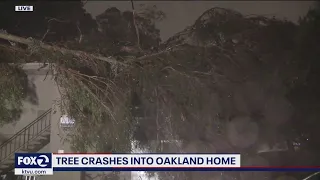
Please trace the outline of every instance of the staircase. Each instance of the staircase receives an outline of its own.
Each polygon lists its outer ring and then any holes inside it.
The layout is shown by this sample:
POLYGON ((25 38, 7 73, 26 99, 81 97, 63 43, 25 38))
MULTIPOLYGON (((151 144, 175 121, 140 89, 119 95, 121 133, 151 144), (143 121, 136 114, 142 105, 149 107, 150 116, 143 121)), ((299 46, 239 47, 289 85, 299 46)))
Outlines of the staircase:
POLYGON ((6 174, 14 169, 14 154, 18 152, 23 153, 33 152, 37 152, 45 146, 50 142, 50 138, 51 116, 51 109, 47 111, 32 122, 14 135, 9 139, 0 145, 0 175, 6 174))
POLYGON ((0 180, 40 180, 41 178, 41 176, 18 176, 14 175, 14 172, 9 172, 8 174, 4 175, 3 174, 0 178, 0 180))

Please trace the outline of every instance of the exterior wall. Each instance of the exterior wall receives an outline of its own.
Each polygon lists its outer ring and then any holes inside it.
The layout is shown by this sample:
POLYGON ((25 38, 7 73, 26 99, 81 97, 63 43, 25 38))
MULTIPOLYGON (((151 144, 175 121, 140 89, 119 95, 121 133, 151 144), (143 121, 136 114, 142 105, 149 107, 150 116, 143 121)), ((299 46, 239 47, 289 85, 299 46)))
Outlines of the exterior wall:
MULTIPOLYGON (((53 112, 52 110, 51 122, 50 151, 48 152, 53 152, 57 153, 59 149, 60 150, 64 150, 64 153, 72 153, 72 151, 69 143, 64 141, 66 137, 67 132, 63 131, 60 127, 60 117, 63 115, 57 105, 58 104, 53 104, 52 106, 53 112)), ((58 180, 56 179, 80 180, 81 178, 81 172, 54 172, 54 175, 50 176, 45 176, 41 177, 41 180, 58 180)), ((59 96, 59 92, 57 88, 54 88, 56 89, 52 92, 52 96, 60 97, 59 96)))
POLYGON ((12 136, 34 120, 43 113, 47 110, 51 108, 53 100, 57 98, 56 96, 53 96, 53 92, 56 87, 55 87, 53 82, 52 75, 48 74, 46 78, 47 71, 48 73, 48 68, 44 68, 38 71, 42 64, 34 63, 28 63, 23 67, 25 70, 31 83, 33 84, 35 89, 37 99, 38 103, 34 104, 27 100, 23 102, 23 112, 20 119, 16 122, 9 124, 0 127, 0 143, 4 141, 12 136))

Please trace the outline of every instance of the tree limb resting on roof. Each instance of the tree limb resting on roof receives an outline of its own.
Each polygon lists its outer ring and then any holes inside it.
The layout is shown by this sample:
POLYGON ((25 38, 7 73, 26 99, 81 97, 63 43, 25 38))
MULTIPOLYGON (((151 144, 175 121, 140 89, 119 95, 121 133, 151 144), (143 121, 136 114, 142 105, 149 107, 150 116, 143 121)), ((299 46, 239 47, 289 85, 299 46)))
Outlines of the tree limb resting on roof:
MULTIPOLYGON (((76 56, 81 56, 84 54, 89 57, 95 59, 107 62, 111 64, 118 64, 123 66, 127 66, 127 64, 122 63, 111 57, 107 57, 99 56, 87 53, 82 51, 72 50, 60 47, 48 45, 43 43, 40 40, 40 47, 45 49, 47 50, 58 51, 62 53, 63 54, 69 53, 76 56)), ((32 45, 36 42, 30 38, 25 38, 1 32, 0 35, 0 39, 4 39, 10 41, 19 43, 27 45, 32 45)))

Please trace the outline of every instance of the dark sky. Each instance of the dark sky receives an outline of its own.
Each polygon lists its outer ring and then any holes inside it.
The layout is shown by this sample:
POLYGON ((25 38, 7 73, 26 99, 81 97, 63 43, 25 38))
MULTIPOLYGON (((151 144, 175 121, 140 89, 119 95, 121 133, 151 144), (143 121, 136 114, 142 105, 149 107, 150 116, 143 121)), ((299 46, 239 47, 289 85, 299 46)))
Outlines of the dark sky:
MULTIPOLYGON (((140 4, 151 5, 149 6, 155 5, 167 15, 167 19, 157 24, 160 30, 162 39, 165 40, 174 34, 182 30, 187 26, 192 24, 204 11, 213 7, 218 7, 229 8, 235 10, 241 13, 246 15, 251 14, 255 14, 269 16, 275 16, 282 19, 285 18, 290 21, 297 22, 298 18, 306 13, 313 3, 313 1, 135 1, 136 9, 138 9, 140 4)), ((110 7, 116 7, 121 10, 131 10, 131 1, 88 1, 85 7, 90 14, 94 17, 110 7)))

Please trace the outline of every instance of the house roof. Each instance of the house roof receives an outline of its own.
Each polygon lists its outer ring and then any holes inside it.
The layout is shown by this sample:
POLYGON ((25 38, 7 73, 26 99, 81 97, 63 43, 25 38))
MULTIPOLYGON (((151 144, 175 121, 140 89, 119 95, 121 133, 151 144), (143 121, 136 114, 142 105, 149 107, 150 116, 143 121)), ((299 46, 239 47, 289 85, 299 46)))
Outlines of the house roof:
POLYGON ((51 74, 50 68, 49 64, 39 63, 25 63, 27 64, 23 64, 22 67, 25 70, 26 74, 31 75, 42 75, 51 74))

